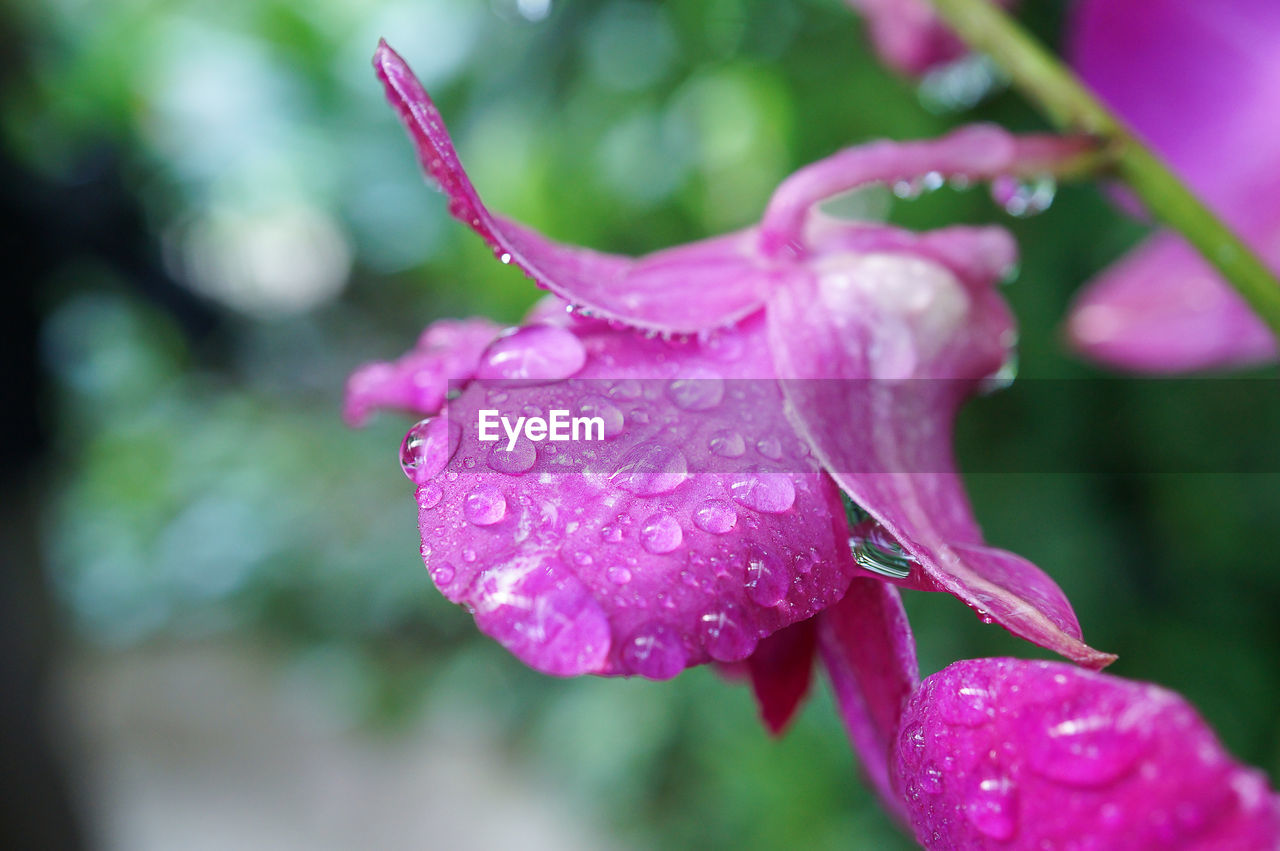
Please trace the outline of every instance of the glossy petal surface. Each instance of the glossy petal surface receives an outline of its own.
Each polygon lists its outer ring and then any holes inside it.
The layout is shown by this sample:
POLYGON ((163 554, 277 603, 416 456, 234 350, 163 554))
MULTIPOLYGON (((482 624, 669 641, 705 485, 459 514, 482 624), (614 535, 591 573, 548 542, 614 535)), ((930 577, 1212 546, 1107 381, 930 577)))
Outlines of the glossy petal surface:
POLYGON ((917 836, 927 849, 996 849, 1089 848, 1098 851, 1155 851, 1159 849, 1269 851, 1280 843, 1280 805, 1260 772, 1238 765, 1196 713, 1180 696, 1155 686, 1123 680, 1058 663, 1005 659, 977 659, 957 663, 926 679, 909 703, 899 730, 894 761, 895 781, 903 795, 917 836))

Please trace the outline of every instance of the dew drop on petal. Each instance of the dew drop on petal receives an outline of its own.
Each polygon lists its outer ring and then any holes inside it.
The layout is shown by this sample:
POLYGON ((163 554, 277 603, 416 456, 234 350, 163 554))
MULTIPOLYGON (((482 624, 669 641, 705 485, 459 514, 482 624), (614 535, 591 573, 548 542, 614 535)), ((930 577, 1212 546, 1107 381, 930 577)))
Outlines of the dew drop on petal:
POLYGON ((1050 712, 1047 718, 1043 714, 1026 718, 1023 733, 1028 764, 1035 773, 1052 780, 1079 787, 1101 786, 1111 784, 1132 770, 1147 748, 1147 740, 1140 729, 1123 730, 1118 727, 1116 719, 1104 713, 1079 713, 1063 707, 1050 712))
POLYGON ((667 394, 675 406, 683 410, 696 412, 709 410, 719 405, 724 397, 724 380, 708 374, 674 379, 667 385, 667 394))
POLYGON ((746 470, 730 484, 731 497, 737 502, 747 507, 763 513, 775 514, 784 512, 791 508, 794 503, 796 494, 793 481, 787 474, 777 471, 765 469, 746 470))
POLYGON ((1006 777, 984 777, 966 799, 964 806, 965 816, 978 831, 989 838, 999 841, 1007 841, 1015 835, 1017 828, 1018 803, 1016 790, 1012 781, 1006 777))
POLYGON ((423 510, 430 510, 440 503, 443 497, 443 490, 440 485, 434 482, 428 482, 419 487, 416 495, 419 507, 423 510))
POLYGON ((757 640, 740 622, 740 615, 735 608, 730 605, 725 608, 709 611, 700 617, 698 628, 700 637, 707 652, 714 660, 725 662, 738 661, 748 656, 755 648, 757 640))
POLYGON ((671 628, 659 622, 640 627, 624 645, 622 651, 622 662, 635 673, 650 679, 663 680, 676 676, 685 668, 687 657, 682 638, 671 628))
POLYGON ((649 517, 644 523, 641 529, 640 536, 641 545, 647 551, 654 554, 664 554, 673 551, 681 544, 683 537, 683 530, 675 517, 667 514, 656 514, 649 517))
POLYGON ((403 439, 400 450, 400 459, 402 468, 408 478, 418 484, 423 484, 435 476, 442 470, 457 451, 461 436, 461 426, 445 417, 425 418, 410 428, 403 439))
POLYGON ((993 697, 990 691, 983 683, 969 682, 957 690, 944 692, 938 695, 938 710, 943 720, 950 724, 969 727, 975 727, 985 723, 993 718, 995 713, 993 697))
POLYGON ((756 446, 757 452, 763 456, 772 460, 779 460, 782 456, 782 448, 781 441, 775 436, 768 436, 757 441, 756 446))
POLYGON ((609 389, 608 393, 612 398, 627 400, 632 400, 640 397, 643 389, 639 381, 635 379, 624 379, 619 381, 609 389))
POLYGON ((586 361, 586 351, 578 337, 565 328, 544 324, 536 324, 518 328, 494 340, 484 352, 476 369, 476 377, 483 381, 524 381, 535 380, 553 381, 568 378, 580 370, 586 361))
POLYGON ((709 500, 699 507, 694 514, 694 523, 701 529, 712 534, 723 535, 735 528, 738 519, 736 511, 730 503, 724 500, 709 500))
POLYGON ((622 489, 638 496, 651 496, 672 491, 688 478, 688 466, 686 457, 677 447, 650 442, 636 445, 624 456, 610 478, 622 489))
POLYGON ((507 507, 506 500, 500 489, 490 483, 480 486, 466 496, 464 503, 464 514, 467 520, 476 526, 488 526, 498 523, 505 517, 507 507))
POLYGON ((769 607, 777 605, 785 600, 789 585, 789 577, 777 556, 770 551, 756 544, 752 544, 747 551, 746 585, 748 594, 753 601, 762 606, 769 607))
POLYGON ((487 461, 488 466, 495 471, 509 475, 519 475, 528 471, 533 467, 537 459, 537 453, 532 441, 521 437, 509 452, 505 443, 497 443, 490 452, 487 461))
POLYGON ((732 430, 720 430, 711 435, 708 442, 708 448, 715 455, 726 458, 739 458, 746 452, 746 444, 742 434, 732 430))
MULTIPOLYGON (((599 417, 603 422, 603 436, 607 439, 615 437, 623 431, 625 420, 623 412, 615 405, 603 396, 595 395, 589 395, 582 398, 579 403, 579 416, 590 417, 599 417)), ((594 440, 596 433, 592 430, 590 434, 594 440)))
POLYGON ((437 565, 430 567, 430 573, 431 577, 435 584, 442 589, 452 583, 456 574, 455 568, 448 562, 442 562, 437 565))
POLYGON ((631 571, 627 567, 614 565, 610 567, 606 572, 607 579, 617 585, 626 585, 631 581, 632 577, 631 571))

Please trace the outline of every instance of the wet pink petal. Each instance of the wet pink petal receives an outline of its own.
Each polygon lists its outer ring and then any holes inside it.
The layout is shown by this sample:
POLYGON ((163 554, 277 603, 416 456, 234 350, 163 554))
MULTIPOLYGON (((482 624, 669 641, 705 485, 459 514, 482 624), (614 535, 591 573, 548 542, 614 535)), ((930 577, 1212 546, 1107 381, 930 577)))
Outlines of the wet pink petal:
POLYGON ((1223 285, 1207 262, 1182 239, 1166 232, 1158 232, 1101 274, 1077 296, 1068 324, 1069 339, 1078 350, 1106 363, 1146 372, 1175 372, 1262 362, 1272 359, 1276 353, 1276 339, 1235 293, 1223 285))
POLYGON ((908 820, 902 800, 890 782, 890 757, 901 714, 919 681, 914 641, 896 588, 877 579, 854 578, 843 601, 819 615, 819 647, 846 730, 860 758, 861 765, 886 808, 905 824, 908 820))
POLYGON ((815 620, 809 619, 790 626, 763 639, 746 662, 754 694, 759 705, 762 721, 772 734, 779 735, 790 722, 809 690, 811 684, 816 641, 815 620))
MULTIPOLYGON (((586 364, 559 382, 545 376, 532 383, 473 381, 448 407, 449 428, 436 429, 434 440, 448 464, 435 464, 430 477, 417 476, 424 561, 444 596, 473 610, 479 627, 533 667, 551 674, 636 674, 662 680, 695 663, 746 660, 762 639, 838 601, 855 571, 847 544, 847 527, 838 491, 788 425, 764 341, 762 318, 704 340, 664 341, 590 323, 572 328, 586 364), (559 410, 602 418, 604 440, 556 441, 481 442, 478 427, 481 408, 512 418, 559 410)), ((500 340, 481 359, 482 370, 500 340)))
POLYGON ((380 42, 373 61, 391 103, 412 135, 422 166, 438 183, 448 197, 450 213, 476 231, 489 244, 502 262, 516 264, 540 285, 596 316, 624 321, 637 328, 666 332, 694 332, 733 323, 759 309, 772 275, 754 256, 755 236, 748 231, 656 253, 636 259, 558 244, 519 224, 494 216, 487 210, 464 171, 439 112, 405 62, 384 42, 380 42))
MULTIPOLYGON (((849 4, 866 18, 873 45, 883 62, 901 72, 912 75, 921 75, 932 68, 963 56, 967 51, 966 47, 937 17, 927 0, 848 0, 849 4)), ((1001 6, 1010 6, 1014 0, 998 0, 1001 6)))
POLYGON ((1080 663, 1101 668, 1114 658, 1084 645, 1076 618, 1060 589, 1038 568, 1018 556, 984 546, 951 456, 951 434, 956 409, 983 379, 999 372, 1012 342, 1012 317, 992 287, 964 282, 943 266, 917 256, 886 253, 824 258, 811 264, 812 276, 774 292, 767 307, 770 345, 795 424, 826 469, 854 501, 884 527, 915 561, 905 582, 913 587, 950 592, 968 604, 983 618, 1080 663))
POLYGON ((975 659, 957 663, 926 679, 907 705, 897 736, 893 766, 895 782, 905 801, 917 836, 928 849, 1001 849, 1027 851, 1049 848, 1209 851, 1270 851, 1280 845, 1280 804, 1261 773, 1234 762, 1192 707, 1176 694, 1152 685, 1132 682, 1059 663, 1008 659, 975 659))
POLYGON ((442 320, 432 324, 421 336, 415 348, 395 361, 371 363, 358 368, 347 380, 343 417, 350 426, 361 426, 375 410, 389 409, 423 416, 436 413, 443 404, 451 380, 465 381, 471 378, 481 353, 498 334, 502 327, 482 317, 465 320, 442 320))
MULTIPOLYGON (((1280 6, 1268 0, 1226 0, 1213 4, 1160 0, 1080 0, 1073 10, 1069 51, 1074 65, 1094 90, 1124 117, 1274 270, 1280 271, 1280 49, 1280 6)), ((1079 351, 1106 363, 1137 370, 1174 371, 1248 363, 1275 357, 1276 343, 1264 326, 1193 250, 1171 234, 1159 234, 1103 273, 1082 293, 1069 322, 1070 337, 1079 351)))

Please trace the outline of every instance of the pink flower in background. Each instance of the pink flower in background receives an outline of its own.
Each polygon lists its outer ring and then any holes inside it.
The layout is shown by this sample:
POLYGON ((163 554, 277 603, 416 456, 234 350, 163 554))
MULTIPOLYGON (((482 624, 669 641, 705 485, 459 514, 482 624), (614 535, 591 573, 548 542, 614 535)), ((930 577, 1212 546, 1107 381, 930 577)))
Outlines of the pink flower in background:
POLYGON ((382 44, 374 60, 390 99, 412 134, 423 166, 445 189, 451 213, 484 237, 502 262, 514 264, 551 292, 517 328, 496 334, 483 320, 437 324, 401 361, 364 367, 351 378, 346 411, 354 422, 383 405, 429 417, 407 434, 401 458, 416 487, 425 563, 444 596, 472 610, 479 627, 532 667, 555 675, 600 674, 667 678, 696 663, 745 661, 770 724, 780 728, 806 689, 814 642, 812 617, 840 602, 856 580, 891 592, 867 567, 909 587, 953 593, 987 620, 1086 665, 1103 666, 1113 658, 1083 645, 1076 619, 1059 588, 1030 562, 984 544, 951 459, 950 436, 955 409, 1008 358, 1013 322, 994 285, 1015 260, 1012 240, 999 228, 950 228, 925 234, 832 219, 815 209, 820 200, 865 183, 935 177, 994 178, 1076 150, 1074 144, 975 126, 934 142, 879 143, 848 150, 802 170, 781 184, 758 227, 633 259, 561 245, 487 211, 467 179, 436 109, 400 57, 382 44), (560 409, 601 419, 604 439, 553 444, 520 437, 510 444, 480 440, 480 410, 535 417, 560 409), (850 532, 841 490, 870 516, 850 532))
POLYGON ((1010 659, 978 659, 959 662, 926 679, 906 704, 893 742, 892 783, 904 802, 917 837, 927 849, 999 849, 1031 851, 1048 848, 1113 849, 1127 851, 1270 851, 1280 846, 1280 803, 1261 772, 1240 765, 1230 757, 1194 709, 1176 694, 1153 685, 1128 681, 1059 663, 1010 659))
MULTIPOLYGON (((928 0, 848 0, 849 4, 865 18, 873 47, 884 63, 905 74, 919 76, 936 67, 960 58, 968 52, 966 47, 937 16, 928 0)), ((995 0, 1000 6, 1011 7, 1016 0, 995 0)))
MULTIPOLYGON (((1074 7, 1068 52, 1073 63, 1092 88, 1154 146, 1201 197, 1274 269, 1280 272, 1280 6, 1270 0, 1224 0, 1214 3, 1190 3, 1177 0, 1082 0, 1074 7)), ((1103 362, 1135 370, 1174 371, 1259 362, 1275 357, 1277 343, 1264 325, 1196 252, 1175 234, 1160 230, 1099 276, 1079 295, 1068 324, 1070 337, 1077 349, 1103 362)))

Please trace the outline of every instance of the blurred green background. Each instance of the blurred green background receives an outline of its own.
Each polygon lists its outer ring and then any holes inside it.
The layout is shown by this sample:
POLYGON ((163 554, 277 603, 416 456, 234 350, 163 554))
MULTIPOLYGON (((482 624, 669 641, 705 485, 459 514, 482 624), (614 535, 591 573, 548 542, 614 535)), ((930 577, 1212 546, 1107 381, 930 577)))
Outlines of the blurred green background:
MULTIPOLYGON (((823 684, 786 737, 771 741, 757 722, 748 689, 697 669, 669 683, 547 679, 524 669, 437 594, 419 562, 414 505, 395 456, 406 422, 385 416, 359 433, 338 419, 344 376, 361 362, 398 355, 433 318, 483 314, 514 322, 537 294, 519 272, 496 263, 475 235, 447 218, 442 196, 427 187, 368 63, 380 35, 406 56, 438 101, 470 173, 490 206, 563 240, 621 252, 643 252, 754 222, 774 185, 795 168, 859 140, 932 135, 974 118, 1038 130, 1036 115, 997 83, 973 109, 960 106, 984 90, 982 67, 971 64, 919 87, 880 68, 865 45, 861 24, 838 0, 704 0, 573 2, 562 0, 11 0, 0 8, 0 110, 8 217, 16 222, 14 320, 28 323, 37 385, 9 384, 10 406, 38 428, 6 488, 6 517, 29 616, 47 591, 36 696, 84 843, 94 847, 435 847, 808 848, 910 848, 865 790, 823 684)), ((1057 474, 974 474, 970 492, 990 540, 1035 560, 1068 591, 1092 645, 1121 654, 1112 671, 1186 693, 1242 759, 1280 773, 1280 563, 1280 474, 1101 473, 1098 459, 1157 458, 1161 443, 1257 440, 1244 423, 1160 404, 1143 380, 1104 380, 1062 347, 1058 328, 1073 289, 1139 238, 1145 227, 1117 214, 1097 185, 1063 186, 1046 214, 1013 220, 976 189, 892 204, 890 219, 916 228, 997 220, 1012 228, 1025 251, 1020 278, 1005 291, 1021 322, 1021 380, 997 399, 974 401, 961 422, 961 464, 978 470, 1051 444, 1057 474), (1023 390, 1039 378, 1061 379, 1050 393, 1023 390)), ((908 595, 926 673, 964 656, 1036 654, 946 596, 908 595)), ((1055 43, 1065 5, 1033 3, 1026 22, 1055 43)))

